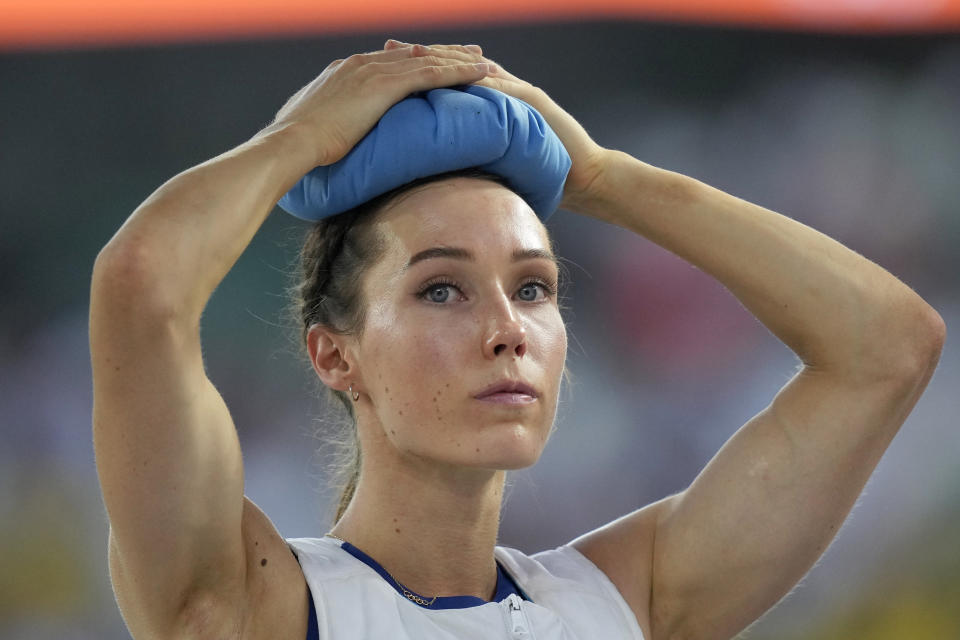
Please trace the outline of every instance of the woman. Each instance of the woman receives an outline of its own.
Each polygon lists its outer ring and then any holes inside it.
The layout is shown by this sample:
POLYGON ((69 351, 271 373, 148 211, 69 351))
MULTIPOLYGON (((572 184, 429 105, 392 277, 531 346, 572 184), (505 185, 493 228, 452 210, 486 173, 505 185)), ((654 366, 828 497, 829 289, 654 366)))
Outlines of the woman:
POLYGON ((91 294, 91 346, 95 387, 94 434, 100 478, 111 525, 109 560, 117 601, 134 638, 478 638, 730 638, 760 616, 799 580, 829 544, 883 452, 923 391, 936 365, 946 329, 936 311, 886 271, 810 228, 677 174, 651 167, 621 152, 601 148, 544 93, 488 61, 478 47, 409 45, 389 40, 384 50, 334 62, 286 104, 271 125, 237 148, 172 178, 137 209, 96 259, 91 294), (640 233, 714 276, 802 359, 803 367, 764 410, 739 430, 688 488, 535 558, 495 546, 505 470, 527 466, 538 459, 552 424, 567 344, 554 293, 557 272, 547 233, 526 200, 483 174, 446 176, 394 193, 353 215, 354 240, 330 218, 330 230, 305 248, 306 270, 339 280, 344 305, 328 301, 332 283, 305 285, 304 329, 309 355, 320 380, 346 400, 354 417, 363 465, 329 538, 286 541, 244 495, 241 453, 229 412, 204 372, 198 329, 204 305, 277 201, 310 169, 340 162, 392 105, 414 92, 469 83, 496 89, 532 105, 557 133, 571 160, 560 206, 640 233), (336 269, 330 253, 351 253, 356 269, 336 269))

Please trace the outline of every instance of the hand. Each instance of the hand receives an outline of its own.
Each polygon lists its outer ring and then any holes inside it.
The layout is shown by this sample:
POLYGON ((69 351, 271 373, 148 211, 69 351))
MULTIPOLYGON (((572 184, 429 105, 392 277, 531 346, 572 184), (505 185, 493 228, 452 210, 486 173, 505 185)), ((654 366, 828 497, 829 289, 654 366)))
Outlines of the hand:
POLYGON ((390 107, 412 93, 435 88, 474 83, 483 78, 494 66, 483 58, 479 47, 450 45, 430 47, 415 45, 356 55, 330 63, 320 75, 290 98, 277 114, 273 123, 260 134, 291 128, 296 131, 296 138, 304 140, 315 153, 315 166, 333 164, 346 155, 379 120, 390 107))
MULTIPOLYGON (((580 124, 560 107, 542 90, 514 76, 488 58, 478 57, 494 65, 491 71, 471 83, 492 88, 522 100, 536 109, 547 121, 564 145, 572 160, 572 165, 565 184, 563 199, 559 207, 572 211, 586 213, 591 207, 591 202, 596 201, 596 193, 602 181, 598 179, 602 174, 607 150, 595 143, 580 124)), ((385 51, 403 51, 419 45, 412 45, 388 39, 385 51)))

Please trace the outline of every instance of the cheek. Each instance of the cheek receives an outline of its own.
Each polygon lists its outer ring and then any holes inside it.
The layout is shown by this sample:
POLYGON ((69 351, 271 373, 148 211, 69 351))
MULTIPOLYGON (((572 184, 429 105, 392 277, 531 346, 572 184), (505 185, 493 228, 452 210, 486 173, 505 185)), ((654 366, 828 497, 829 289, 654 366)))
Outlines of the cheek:
POLYGON ((535 337, 544 366, 548 372, 554 372, 558 367, 561 371, 565 361, 567 348, 567 334, 566 329, 558 310, 554 313, 539 319, 534 325, 533 331, 529 332, 531 337, 535 337))
POLYGON ((398 320, 385 327, 378 322, 376 336, 369 332, 367 344, 361 359, 365 368, 372 367, 375 371, 371 392, 378 416, 391 438, 397 438, 412 424, 432 424, 436 426, 450 420, 454 399, 467 392, 460 385, 471 339, 471 327, 449 322, 443 323, 431 322, 431 318, 417 318, 416 321, 406 320, 402 323, 398 320))

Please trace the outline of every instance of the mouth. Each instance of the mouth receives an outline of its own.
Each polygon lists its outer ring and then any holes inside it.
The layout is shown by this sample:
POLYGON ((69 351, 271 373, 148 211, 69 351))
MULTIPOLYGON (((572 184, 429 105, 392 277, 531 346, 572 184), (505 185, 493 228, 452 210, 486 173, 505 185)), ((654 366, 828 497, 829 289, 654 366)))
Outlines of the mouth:
POLYGON ((473 396, 476 400, 499 404, 518 405, 528 404, 537 401, 538 394, 533 387, 521 381, 505 380, 490 385, 473 396))

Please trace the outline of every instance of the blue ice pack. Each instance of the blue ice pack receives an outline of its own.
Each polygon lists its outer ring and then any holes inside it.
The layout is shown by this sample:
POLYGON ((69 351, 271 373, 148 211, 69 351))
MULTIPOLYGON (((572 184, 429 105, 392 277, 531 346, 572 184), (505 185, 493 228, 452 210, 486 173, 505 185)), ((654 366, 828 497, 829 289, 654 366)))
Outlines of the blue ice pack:
POLYGON ((281 208, 302 219, 314 221, 346 211, 381 194, 419 178, 466 168, 477 167, 505 178, 543 221, 559 207, 571 161, 562 143, 540 114, 525 102, 493 89, 476 85, 437 89, 411 95, 390 108, 371 131, 344 157, 332 165, 316 167, 301 179, 278 203, 281 208))

